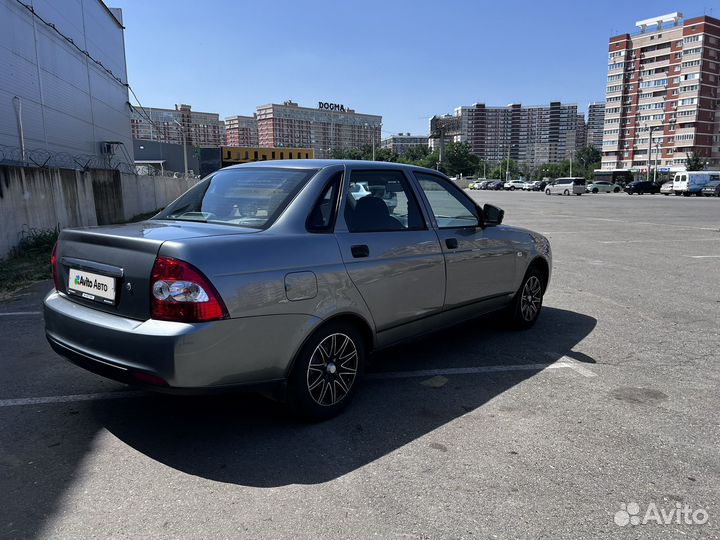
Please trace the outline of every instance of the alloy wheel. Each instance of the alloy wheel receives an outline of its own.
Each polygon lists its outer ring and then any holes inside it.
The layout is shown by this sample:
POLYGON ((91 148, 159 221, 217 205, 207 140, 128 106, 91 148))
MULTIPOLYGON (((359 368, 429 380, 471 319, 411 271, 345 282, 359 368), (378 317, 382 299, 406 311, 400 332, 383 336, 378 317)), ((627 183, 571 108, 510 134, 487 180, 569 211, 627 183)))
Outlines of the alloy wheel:
POLYGON ((350 391, 356 379, 358 367, 358 353, 356 345, 351 338, 342 333, 332 333, 319 343, 313 353, 308 366, 306 379, 308 392, 314 401, 321 406, 331 406, 340 402, 350 391))
POLYGON ((539 278, 532 274, 525 283, 521 294, 520 305, 520 311, 523 318, 527 322, 532 321, 537 315, 541 306, 542 296, 542 286, 539 278))

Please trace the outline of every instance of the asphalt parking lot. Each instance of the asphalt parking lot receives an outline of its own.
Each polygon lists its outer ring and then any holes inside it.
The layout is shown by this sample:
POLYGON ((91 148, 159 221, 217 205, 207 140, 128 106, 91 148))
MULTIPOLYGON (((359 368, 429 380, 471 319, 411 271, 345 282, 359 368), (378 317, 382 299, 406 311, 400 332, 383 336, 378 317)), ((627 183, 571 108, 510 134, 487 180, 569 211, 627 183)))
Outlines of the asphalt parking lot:
POLYGON ((510 333, 489 316, 378 354, 358 398, 344 414, 324 423, 308 425, 291 420, 279 405, 254 396, 187 398, 147 395, 87 373, 56 356, 44 340, 39 302, 50 283, 39 284, 0 304, 1 359, 0 384, 0 538, 372 538, 720 538, 720 282, 720 200, 619 194, 548 197, 541 193, 473 191, 473 198, 505 208, 505 223, 531 228, 550 237, 554 258, 553 277, 539 322, 530 332, 510 333), (706 511, 706 523, 622 524, 624 518, 642 517, 652 503, 666 513, 679 507, 706 511))

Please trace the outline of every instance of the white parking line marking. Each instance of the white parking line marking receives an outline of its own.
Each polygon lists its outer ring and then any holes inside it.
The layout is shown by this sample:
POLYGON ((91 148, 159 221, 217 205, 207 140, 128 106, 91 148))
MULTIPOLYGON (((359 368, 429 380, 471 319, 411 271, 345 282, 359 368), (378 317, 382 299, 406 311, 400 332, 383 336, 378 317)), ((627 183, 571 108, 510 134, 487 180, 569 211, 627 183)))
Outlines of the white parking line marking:
POLYGON ((421 370, 397 372, 382 372, 369 374, 364 377, 367 379, 391 379, 414 378, 429 377, 441 375, 457 375, 520 371, 541 371, 547 369, 553 369, 568 368, 573 369, 579 373, 582 372, 574 368, 574 360, 572 364, 567 362, 544 363, 486 366, 421 370))
POLYGON ((28 311, 26 312, 8 312, 0 313, 0 316, 29 316, 40 315, 43 313, 39 311, 28 311))
POLYGON ((720 255, 686 255, 686 257, 697 259, 712 258, 720 258, 720 255))
MULTIPOLYGON (((542 371, 548 369, 560 369, 565 368, 570 369, 586 377, 596 377, 595 373, 586 368, 579 366, 577 362, 567 357, 563 357, 561 361, 553 363, 545 363, 506 365, 485 366, 458 368, 434 369, 398 372, 373 373, 366 375, 365 379, 376 380, 382 380, 431 377, 441 375, 459 375, 521 371, 542 371)), ((143 397, 150 396, 151 392, 139 391, 120 391, 70 395, 27 398, 6 399, 0 400, 0 408, 8 407, 89 401, 115 399, 143 397)))
POLYGON ((659 239, 637 240, 622 240, 602 241, 598 241, 599 243, 604 244, 625 244, 642 243, 640 244, 651 243, 684 242, 699 242, 720 241, 720 238, 715 237, 711 238, 697 238, 675 239, 659 239))
POLYGON ((559 364, 563 367, 566 367, 573 370, 579 374, 585 377, 589 378, 598 376, 597 374, 587 368, 583 366, 577 361, 567 356, 562 356, 555 365, 559 364))
POLYGON ((64 403, 84 401, 100 400, 139 397, 148 395, 148 393, 143 391, 117 391, 111 392, 69 395, 28 398, 6 399, 0 401, 0 407, 8 407, 30 405, 58 403, 64 403))

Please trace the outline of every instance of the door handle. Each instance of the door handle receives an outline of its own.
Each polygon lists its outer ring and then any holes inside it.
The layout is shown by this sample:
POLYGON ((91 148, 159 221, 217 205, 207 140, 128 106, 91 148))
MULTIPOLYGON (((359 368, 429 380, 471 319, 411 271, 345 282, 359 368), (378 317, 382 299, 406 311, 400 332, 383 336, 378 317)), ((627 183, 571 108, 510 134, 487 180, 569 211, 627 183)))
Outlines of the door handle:
POLYGON ((456 238, 447 238, 446 240, 445 238, 445 243, 448 249, 456 249, 458 246, 458 242, 456 238))
POLYGON ((357 258, 364 258, 369 256, 370 252, 368 245, 353 245, 351 248, 352 257, 357 258))

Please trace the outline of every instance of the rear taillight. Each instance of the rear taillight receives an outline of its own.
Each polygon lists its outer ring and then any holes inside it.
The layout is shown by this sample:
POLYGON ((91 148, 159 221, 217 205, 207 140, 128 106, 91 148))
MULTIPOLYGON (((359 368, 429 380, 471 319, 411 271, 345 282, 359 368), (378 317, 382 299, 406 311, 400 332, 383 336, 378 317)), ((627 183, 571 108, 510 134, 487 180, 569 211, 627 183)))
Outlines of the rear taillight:
POLYGON ((57 240, 53 247, 51 259, 52 273, 54 284, 57 291, 61 291, 58 272, 57 265, 57 254, 56 256, 57 248, 57 240))
POLYGON ((154 319, 181 322, 202 322, 228 318, 228 313, 217 291, 203 274, 189 263, 173 258, 159 256, 155 261, 152 272, 151 283, 151 317, 154 319))

